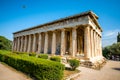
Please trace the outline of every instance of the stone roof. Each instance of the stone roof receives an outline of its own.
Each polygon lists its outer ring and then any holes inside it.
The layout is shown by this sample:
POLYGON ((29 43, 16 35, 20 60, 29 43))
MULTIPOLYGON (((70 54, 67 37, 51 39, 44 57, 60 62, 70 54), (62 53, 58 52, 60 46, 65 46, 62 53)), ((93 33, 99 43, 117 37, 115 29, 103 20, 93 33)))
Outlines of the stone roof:
POLYGON ((30 30, 41 27, 47 25, 54 24, 55 23, 62 22, 62 21, 74 18, 88 15, 92 16, 94 19, 94 21, 101 30, 102 30, 98 23, 96 19, 98 19, 98 16, 94 13, 91 11, 85 11, 87 12, 82 12, 82 13, 71 16, 65 17, 66 18, 61 18, 57 20, 55 20, 51 22, 46 23, 32 27, 18 31, 13 33, 14 34, 21 32, 27 31, 30 30))

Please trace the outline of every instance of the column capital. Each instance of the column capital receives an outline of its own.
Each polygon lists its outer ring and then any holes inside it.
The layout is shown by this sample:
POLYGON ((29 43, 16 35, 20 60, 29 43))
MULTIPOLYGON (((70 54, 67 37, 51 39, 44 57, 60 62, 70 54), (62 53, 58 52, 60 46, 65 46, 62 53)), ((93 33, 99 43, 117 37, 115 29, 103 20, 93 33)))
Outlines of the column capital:
POLYGON ((58 31, 54 30, 52 32, 56 33, 58 31))
POLYGON ((73 27, 72 30, 77 30, 77 27, 73 27))
POLYGON ((64 31, 67 30, 63 28, 59 30, 64 31))

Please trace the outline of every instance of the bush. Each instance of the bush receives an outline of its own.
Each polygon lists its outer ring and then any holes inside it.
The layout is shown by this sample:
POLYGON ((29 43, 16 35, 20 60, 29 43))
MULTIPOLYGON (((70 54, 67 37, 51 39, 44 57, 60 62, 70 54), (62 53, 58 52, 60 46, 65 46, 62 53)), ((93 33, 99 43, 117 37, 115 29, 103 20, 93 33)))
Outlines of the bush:
POLYGON ((36 53, 29 53, 29 56, 36 56, 36 53))
POLYGON ((6 51, 1 51, 0 49, 0 61, 2 61, 15 68, 16 68, 16 69, 29 74, 36 77, 38 80, 54 80, 58 79, 56 80, 61 80, 63 76, 64 66, 64 65, 58 62, 56 62, 48 60, 38 58, 31 56, 26 55, 22 54, 24 55, 21 54, 21 55, 10 53, 6 51))
POLYGON ((54 61, 61 62, 61 58, 58 56, 53 56, 49 58, 51 59, 50 60, 54 61))
POLYGON ((73 70, 74 70, 80 65, 80 61, 75 59, 70 59, 69 62, 72 69, 73 70))
POLYGON ((26 52, 18 52, 14 51, 13 53, 18 54, 29 54, 26 52))
POLYGON ((38 58, 47 59, 48 59, 48 55, 46 54, 40 54, 39 53, 38 58))

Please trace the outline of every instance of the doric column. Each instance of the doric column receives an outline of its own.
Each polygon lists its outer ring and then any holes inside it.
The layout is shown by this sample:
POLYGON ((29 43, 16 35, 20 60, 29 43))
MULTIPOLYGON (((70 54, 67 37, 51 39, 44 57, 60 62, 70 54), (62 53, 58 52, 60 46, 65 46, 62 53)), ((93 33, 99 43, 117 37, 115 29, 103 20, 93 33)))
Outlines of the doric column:
POLYGON ((25 35, 24 46, 24 52, 26 52, 27 46, 27 35, 25 35))
POLYGON ((84 35, 84 53, 86 58, 90 58, 90 35, 89 37, 90 31, 90 27, 88 25, 86 28, 85 26, 84 35))
POLYGON ((73 46, 72 45, 72 29, 70 32, 70 54, 71 56, 73 52, 72 51, 73 46))
POLYGON ((20 38, 20 48, 19 50, 21 53, 22 49, 22 35, 20 38))
POLYGON ((61 55, 62 57, 64 53, 65 55, 65 29, 62 29, 61 32, 61 55))
POLYGON ((95 56, 97 56, 97 36, 95 31, 95 56))
POLYGON ((29 51, 28 50, 28 46, 29 40, 29 35, 26 35, 26 47, 25 52, 29 51))
POLYGON ((102 41, 100 36, 100 56, 102 56, 102 41))
POLYGON ((94 56, 94 47, 93 34, 93 29, 91 29, 91 54, 93 58, 94 56))
POLYGON ((90 26, 89 33, 89 43, 90 47, 89 45, 90 50, 89 57, 90 59, 92 56, 92 48, 91 37, 91 28, 90 26))
POLYGON ((24 36, 22 36, 22 47, 21 52, 25 51, 24 50, 24 36))
POLYGON ((99 35, 97 33, 97 47, 98 57, 99 55, 99 35))
POLYGON ((19 52, 20 48, 20 37, 18 37, 17 40, 18 40, 17 43, 17 52, 19 52))
POLYGON ((75 57, 75 55, 77 52, 77 33, 76 28, 73 28, 72 31, 72 57, 75 57))
POLYGON ((42 52, 41 51, 41 47, 42 45, 41 44, 42 40, 41 42, 42 38, 42 37, 41 33, 39 33, 39 37, 38 44, 38 53, 42 52))
POLYGON ((100 36, 98 36, 99 43, 98 47, 99 45, 98 50, 99 48, 99 56, 101 56, 100 53, 100 36))
POLYGON ((21 44, 21 37, 19 35, 19 43, 18 52, 20 52, 21 44))
POLYGON ((96 38, 95 33, 97 32, 93 31, 93 35, 94 41, 94 57, 96 57, 96 38))
POLYGON ((95 50, 94 45, 94 29, 92 29, 92 37, 91 35, 92 39, 92 57, 95 57, 94 52, 94 48, 95 50))
POLYGON ((95 56, 97 56, 97 36, 95 31, 95 56))
POLYGON ((98 56, 98 35, 96 31, 96 56, 98 56))
POLYGON ((22 46, 21 41, 21 37, 20 35, 19 40, 20 38, 19 43, 20 41, 19 46, 20 44, 19 48, 19 52, 21 52, 21 44, 22 46))
POLYGON ((57 32, 53 31, 52 38, 52 55, 55 55, 56 51, 56 33, 57 32))
POLYGON ((98 56, 100 56, 99 53, 100 55, 99 50, 100 52, 99 47, 100 43, 99 42, 99 33, 98 36, 98 56))
POLYGON ((33 48, 32 52, 35 52, 36 50, 36 34, 33 34, 33 47, 31 48, 33 48))
POLYGON ((44 49, 44 53, 48 53, 48 32, 46 32, 45 35, 45 40, 44 49))
POLYGON ((29 37, 28 45, 28 49, 27 52, 29 53, 31 50, 31 35, 27 36, 29 37))

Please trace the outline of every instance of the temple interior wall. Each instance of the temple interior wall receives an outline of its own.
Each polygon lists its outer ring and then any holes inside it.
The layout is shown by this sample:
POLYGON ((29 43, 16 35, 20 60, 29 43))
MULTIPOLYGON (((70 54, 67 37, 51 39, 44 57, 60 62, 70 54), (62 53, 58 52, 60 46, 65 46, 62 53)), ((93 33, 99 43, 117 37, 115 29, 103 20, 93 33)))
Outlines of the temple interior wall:
POLYGON ((44 49, 45 37, 45 33, 41 33, 42 38, 41 43, 42 47, 41 48, 41 53, 44 53, 44 49))
POLYGON ((48 54, 51 54, 52 42, 52 32, 48 32, 48 54))

